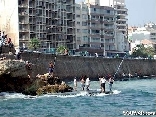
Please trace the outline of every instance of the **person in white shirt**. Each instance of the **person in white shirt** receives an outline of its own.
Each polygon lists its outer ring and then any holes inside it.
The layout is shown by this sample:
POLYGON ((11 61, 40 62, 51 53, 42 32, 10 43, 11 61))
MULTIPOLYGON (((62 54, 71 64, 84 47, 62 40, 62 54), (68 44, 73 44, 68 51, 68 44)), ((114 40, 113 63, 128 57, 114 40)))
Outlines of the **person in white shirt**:
POLYGON ((104 93, 105 93, 105 86, 106 80, 103 76, 100 80, 101 84, 101 92, 104 93))
POLYGON ((75 76, 74 81, 74 89, 76 92, 77 88, 77 80, 75 76))
POLYGON ((89 76, 86 80, 85 84, 86 86, 86 90, 89 90, 90 83, 89 76))

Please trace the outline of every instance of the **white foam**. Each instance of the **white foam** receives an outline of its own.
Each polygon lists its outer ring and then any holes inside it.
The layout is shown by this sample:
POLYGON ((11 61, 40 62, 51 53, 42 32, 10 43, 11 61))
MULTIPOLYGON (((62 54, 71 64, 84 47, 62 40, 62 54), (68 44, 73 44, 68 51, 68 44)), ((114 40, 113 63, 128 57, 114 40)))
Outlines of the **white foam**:
MULTIPOLYGON (((34 99, 38 98, 51 97, 67 98, 71 98, 83 96, 105 96, 114 94, 118 94, 122 92, 121 91, 115 90, 112 91, 114 92, 110 94, 100 93, 91 93, 91 94, 86 91, 81 91, 77 93, 65 94, 59 94, 61 95, 57 94, 46 94, 39 96, 35 96, 25 95, 21 93, 5 93, 7 92, 0 93, 0 94, 4 95, 2 97, 7 100, 8 99, 34 99)), ((100 89, 97 89, 98 92, 100 89)))
POLYGON ((120 94, 121 92, 122 91, 114 90, 113 89, 113 94, 120 94))
POLYGON ((36 98, 36 96, 25 95, 21 93, 11 93, 3 92, 1 93, 3 96, 2 95, 3 99, 7 99, 5 100, 10 99, 29 99, 36 98))

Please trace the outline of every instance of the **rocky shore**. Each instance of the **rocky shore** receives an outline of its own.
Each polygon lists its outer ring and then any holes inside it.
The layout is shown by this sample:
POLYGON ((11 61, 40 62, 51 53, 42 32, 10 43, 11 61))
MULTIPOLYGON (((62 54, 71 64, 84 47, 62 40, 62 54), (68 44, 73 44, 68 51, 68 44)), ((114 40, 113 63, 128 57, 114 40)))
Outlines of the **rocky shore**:
POLYGON ((46 73, 42 75, 38 74, 37 76, 28 77, 28 73, 26 67, 25 68, 26 64, 25 61, 21 60, 16 60, 14 56, 15 55, 10 55, 6 54, 2 56, 1 55, 0 64, 0 92, 13 92, 22 93, 28 95, 40 95, 48 93, 67 92, 68 92, 72 91, 72 87, 69 87, 65 82, 61 81, 61 79, 57 77, 53 77, 46 73))

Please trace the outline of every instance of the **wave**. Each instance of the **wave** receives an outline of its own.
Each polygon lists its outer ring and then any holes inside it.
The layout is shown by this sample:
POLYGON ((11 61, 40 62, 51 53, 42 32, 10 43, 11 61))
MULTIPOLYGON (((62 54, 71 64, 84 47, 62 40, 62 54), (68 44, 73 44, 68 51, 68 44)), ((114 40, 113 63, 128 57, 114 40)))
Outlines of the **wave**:
POLYGON ((37 97, 38 96, 25 95, 21 93, 11 93, 5 92, 1 92, 0 95, 0 99, 6 99, 4 100, 11 99, 33 99, 37 97))
MULTIPOLYGON (((121 93, 121 91, 115 90, 113 90, 113 93, 108 93, 108 94, 96 92, 90 93, 87 91, 72 92, 66 93, 60 93, 46 94, 39 96, 23 95, 25 94, 19 93, 10 93, 4 92, 0 93, 0 99, 8 100, 9 99, 34 99, 39 98, 52 97, 67 98, 81 97, 84 96, 103 96, 117 94, 121 93)), ((99 91, 99 89, 96 90, 99 91)))

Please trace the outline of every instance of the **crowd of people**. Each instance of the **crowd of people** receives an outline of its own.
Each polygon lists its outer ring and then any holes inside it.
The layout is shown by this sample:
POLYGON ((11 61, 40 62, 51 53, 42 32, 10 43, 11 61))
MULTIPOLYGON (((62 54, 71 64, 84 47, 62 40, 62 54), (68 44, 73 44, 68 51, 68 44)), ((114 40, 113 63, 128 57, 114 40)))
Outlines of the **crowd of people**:
MULTIPOLYGON (((101 93, 105 93, 106 92, 105 87, 107 81, 109 85, 109 92, 112 93, 112 87, 114 80, 112 76, 110 74, 109 77, 106 81, 106 78, 101 76, 99 78, 100 83, 101 93)), ((80 78, 81 90, 87 90, 88 92, 90 85, 90 81, 89 77, 85 76, 83 76, 80 78)), ((74 90, 77 91, 78 83, 76 76, 74 79, 74 90)))

